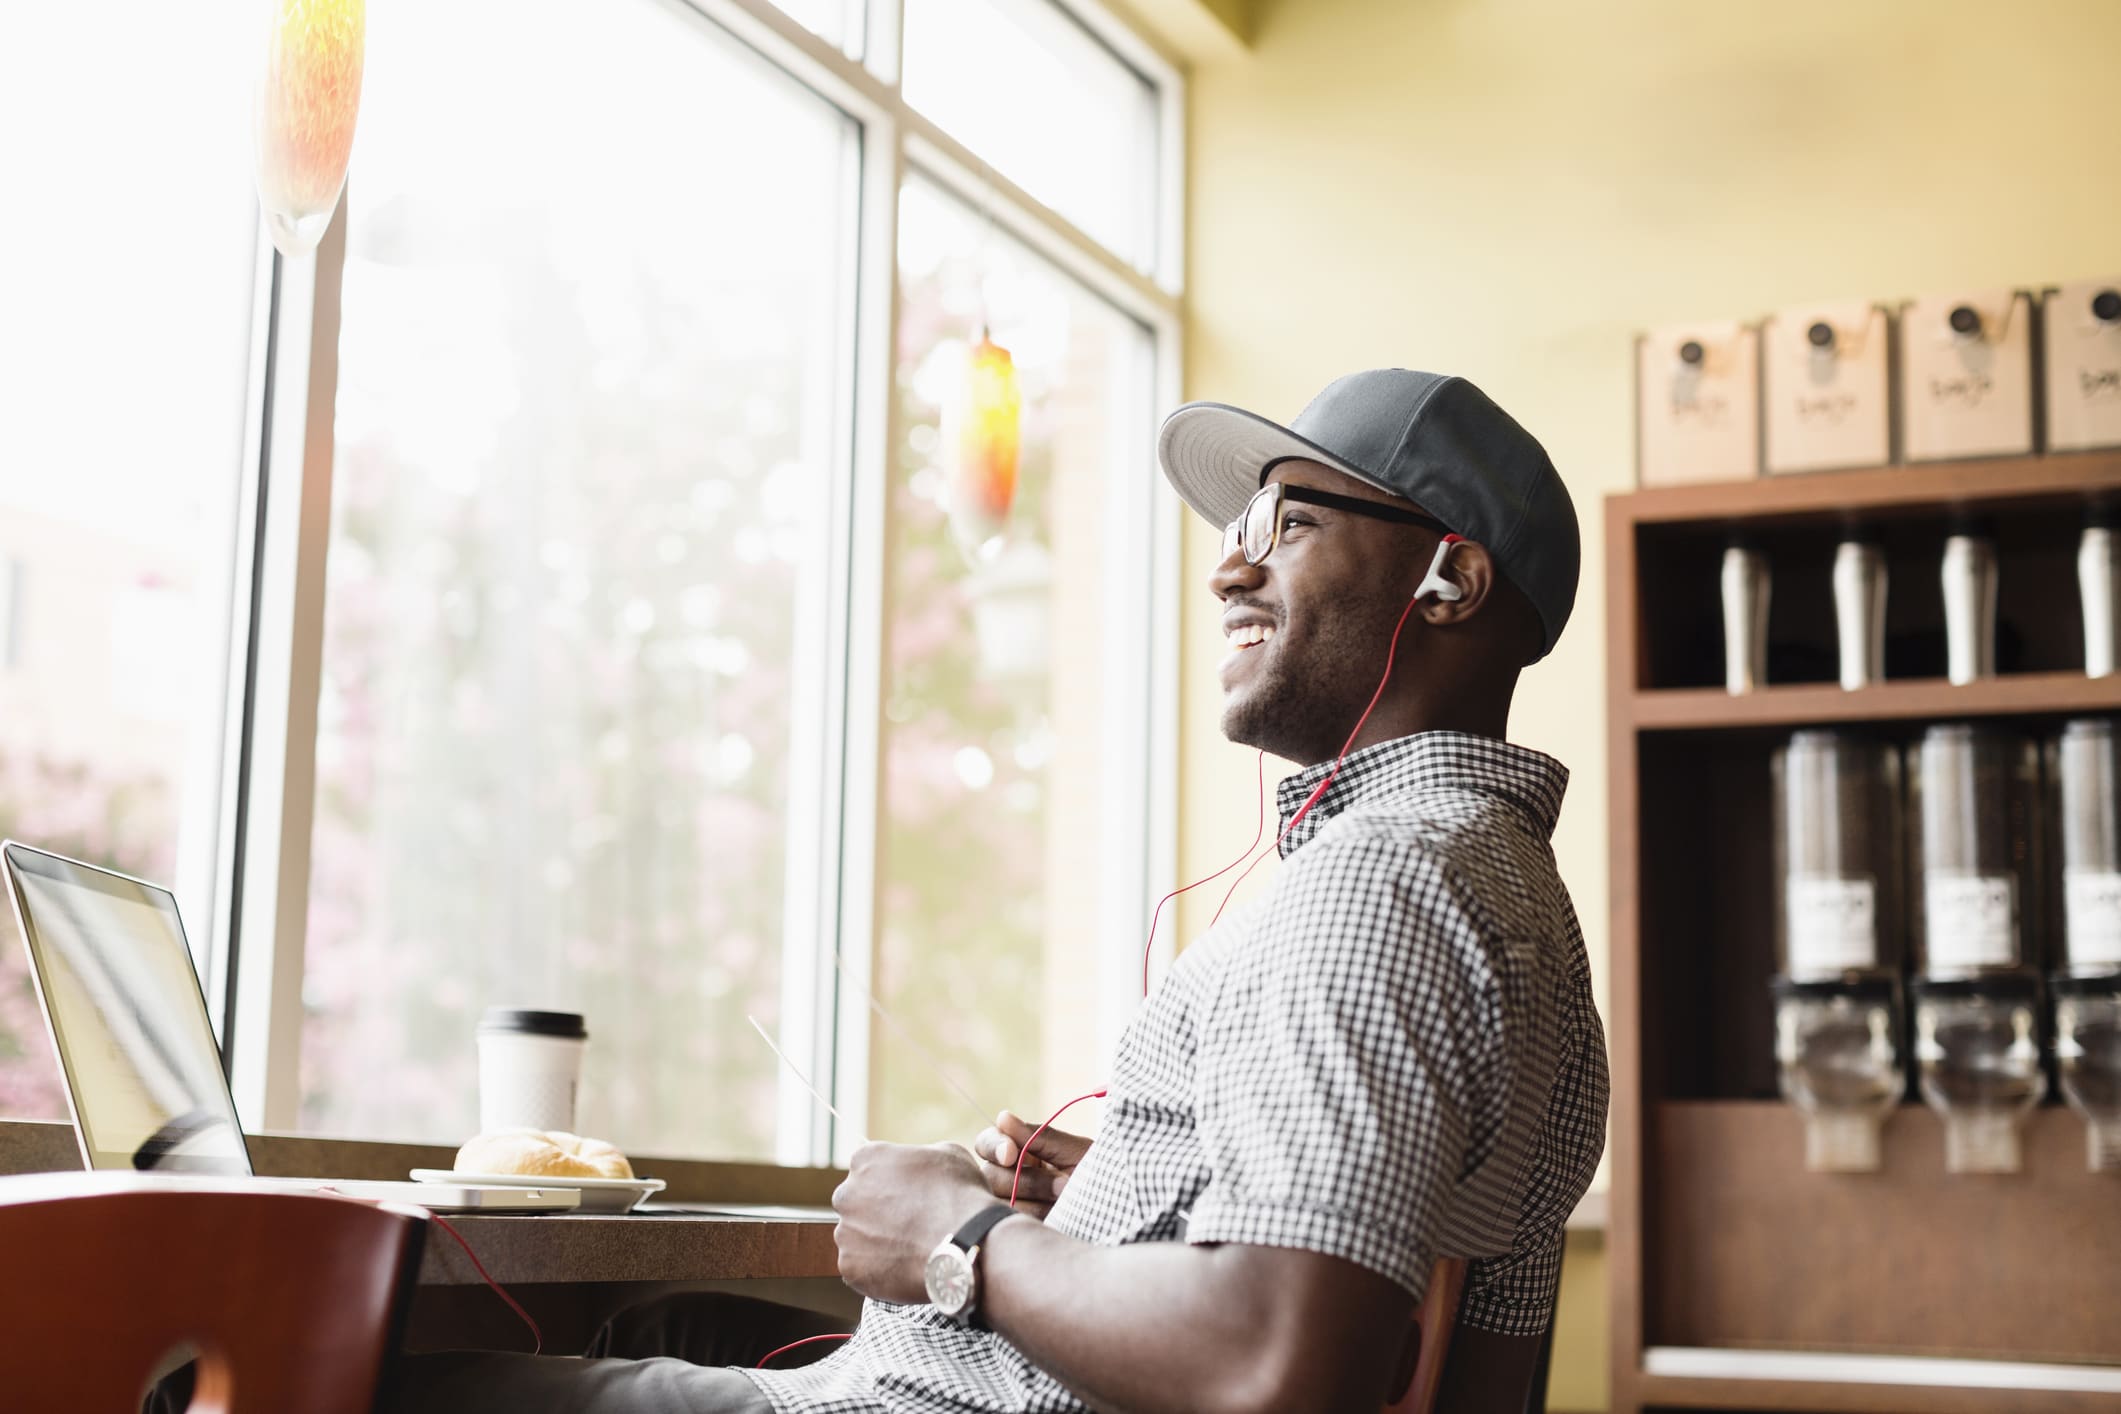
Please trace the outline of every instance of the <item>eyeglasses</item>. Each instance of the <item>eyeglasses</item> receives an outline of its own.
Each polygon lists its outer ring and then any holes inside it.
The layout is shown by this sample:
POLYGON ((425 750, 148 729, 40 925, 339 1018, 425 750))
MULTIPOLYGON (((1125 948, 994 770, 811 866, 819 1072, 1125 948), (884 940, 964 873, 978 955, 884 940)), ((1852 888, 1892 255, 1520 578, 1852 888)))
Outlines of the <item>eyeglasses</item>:
POLYGON ((1222 558, 1241 549, 1246 565, 1258 566, 1270 555, 1278 543, 1283 517, 1283 501, 1311 504, 1389 522, 1417 525, 1445 534, 1451 533, 1445 524, 1425 514, 1369 500, 1348 497, 1306 487, 1276 482, 1265 485, 1251 498, 1241 516, 1227 525, 1223 535, 1222 558))

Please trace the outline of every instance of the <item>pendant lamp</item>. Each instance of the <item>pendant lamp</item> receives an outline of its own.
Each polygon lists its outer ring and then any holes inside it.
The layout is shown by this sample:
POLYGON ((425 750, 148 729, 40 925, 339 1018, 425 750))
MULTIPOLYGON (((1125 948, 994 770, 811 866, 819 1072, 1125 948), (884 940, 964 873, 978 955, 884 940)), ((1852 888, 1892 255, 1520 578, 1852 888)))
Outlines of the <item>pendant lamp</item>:
POLYGON ((962 385, 946 411, 944 446, 951 460, 948 467, 949 511, 953 534, 969 558, 990 559, 999 552, 1016 489, 1020 431, 1021 397, 1017 372, 1008 350, 993 342, 985 328, 968 351, 962 385))
POLYGON ((273 243, 284 257, 294 258, 311 252, 329 225, 345 181, 359 103, 364 56, 365 0, 265 0, 270 19, 267 53, 257 89, 255 138, 256 184, 273 243))

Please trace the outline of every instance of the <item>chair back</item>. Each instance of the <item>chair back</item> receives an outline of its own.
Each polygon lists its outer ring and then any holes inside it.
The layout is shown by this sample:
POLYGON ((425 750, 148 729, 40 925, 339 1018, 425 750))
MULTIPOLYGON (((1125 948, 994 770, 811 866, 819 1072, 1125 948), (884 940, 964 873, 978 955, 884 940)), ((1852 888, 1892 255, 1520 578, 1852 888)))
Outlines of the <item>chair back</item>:
POLYGON ((1416 1310, 1395 1380, 1396 1395, 1383 1414, 1434 1414, 1467 1276, 1467 1263, 1461 1258, 1440 1258, 1432 1268, 1422 1302, 1416 1310))
POLYGON ((199 1181, 177 1183, 109 1174, 53 1174, 0 1180, 0 1247, 9 1277, 0 1287, 0 1380, 6 1408, 31 1410, 137 1411, 152 1379, 168 1371, 172 1352, 189 1345, 198 1352, 191 1414, 371 1414, 386 1359, 397 1346, 427 1227, 424 1211, 322 1195, 199 1181))

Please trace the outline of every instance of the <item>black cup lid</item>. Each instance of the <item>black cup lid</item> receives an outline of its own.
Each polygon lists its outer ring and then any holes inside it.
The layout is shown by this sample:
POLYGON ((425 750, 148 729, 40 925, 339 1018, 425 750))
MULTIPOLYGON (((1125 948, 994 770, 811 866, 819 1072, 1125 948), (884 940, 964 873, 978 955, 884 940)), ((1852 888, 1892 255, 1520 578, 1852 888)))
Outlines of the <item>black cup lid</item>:
POLYGON ((510 1033, 573 1039, 586 1039, 587 1033, 584 1018, 579 1014, 553 1011, 501 1008, 488 1008, 477 1029, 482 1033, 510 1033))

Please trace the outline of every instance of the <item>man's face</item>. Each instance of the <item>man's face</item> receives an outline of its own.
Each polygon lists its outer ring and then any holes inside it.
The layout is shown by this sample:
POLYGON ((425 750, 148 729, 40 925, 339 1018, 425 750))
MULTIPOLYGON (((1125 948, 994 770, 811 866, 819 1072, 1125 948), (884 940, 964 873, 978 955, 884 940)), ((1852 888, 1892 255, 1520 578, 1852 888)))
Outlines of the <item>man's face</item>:
MULTIPOLYGON (((1226 737, 1305 765, 1336 753, 1383 674, 1392 632, 1411 592, 1415 560, 1435 538, 1431 532, 1322 506, 1284 500, 1280 540, 1263 564, 1247 567, 1239 551, 1224 559, 1211 578, 1211 589, 1225 602, 1222 623, 1229 649, 1218 674, 1225 694, 1221 727, 1226 737)), ((1408 503, 1314 462, 1286 462, 1266 478, 1403 508, 1408 503)), ((1403 667, 1417 629, 1411 623, 1400 645, 1403 667)))

